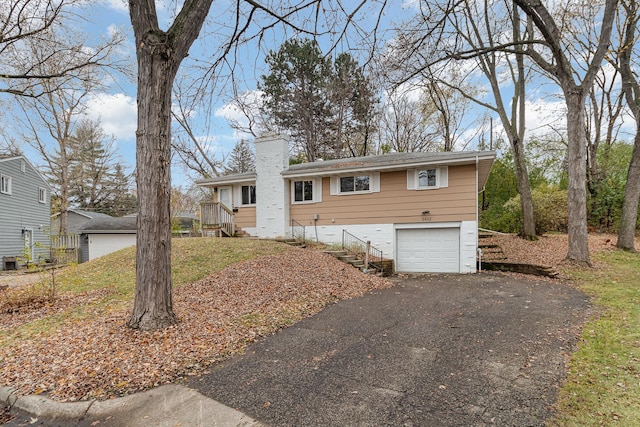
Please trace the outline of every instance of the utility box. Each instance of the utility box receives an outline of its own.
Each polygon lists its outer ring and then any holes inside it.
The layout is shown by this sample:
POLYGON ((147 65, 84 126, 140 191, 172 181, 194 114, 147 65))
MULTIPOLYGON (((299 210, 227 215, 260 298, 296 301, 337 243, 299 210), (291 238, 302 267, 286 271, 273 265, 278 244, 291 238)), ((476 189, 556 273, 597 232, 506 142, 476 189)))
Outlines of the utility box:
POLYGON ((3 270, 17 270, 17 257, 15 256, 3 256, 3 270))

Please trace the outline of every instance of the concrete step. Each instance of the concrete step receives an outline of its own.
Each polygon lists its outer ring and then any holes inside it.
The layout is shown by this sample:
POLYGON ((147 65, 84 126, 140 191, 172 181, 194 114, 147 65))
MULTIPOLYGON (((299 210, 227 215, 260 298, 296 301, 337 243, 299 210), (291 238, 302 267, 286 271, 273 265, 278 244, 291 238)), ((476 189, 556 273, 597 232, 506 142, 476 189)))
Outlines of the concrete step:
POLYGON ((348 255, 343 255, 336 257, 340 260, 346 263, 350 263, 349 262, 357 259, 358 258, 354 255, 350 255, 346 254, 348 255))
POLYGON ((364 267, 364 261, 356 258, 356 259, 348 261, 348 263, 357 268, 361 268, 364 267))
POLYGON ((326 250, 322 252, 333 256, 337 258, 340 256, 343 256, 347 254, 347 252, 342 250, 326 250))

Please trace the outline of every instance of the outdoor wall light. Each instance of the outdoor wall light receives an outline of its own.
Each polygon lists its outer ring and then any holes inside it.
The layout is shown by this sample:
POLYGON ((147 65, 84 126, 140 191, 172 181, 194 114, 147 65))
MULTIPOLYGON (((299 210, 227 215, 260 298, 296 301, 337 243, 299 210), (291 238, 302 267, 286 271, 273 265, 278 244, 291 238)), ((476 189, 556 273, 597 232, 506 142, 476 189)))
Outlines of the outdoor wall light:
POLYGON ((431 212, 428 210, 426 210, 422 212, 422 215, 427 215, 431 212))

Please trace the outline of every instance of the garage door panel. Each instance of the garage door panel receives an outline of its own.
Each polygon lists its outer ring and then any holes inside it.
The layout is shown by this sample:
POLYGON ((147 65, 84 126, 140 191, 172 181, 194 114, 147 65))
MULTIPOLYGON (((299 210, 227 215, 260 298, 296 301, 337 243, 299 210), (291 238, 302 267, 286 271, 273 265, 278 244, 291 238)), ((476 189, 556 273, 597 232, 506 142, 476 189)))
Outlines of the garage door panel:
POLYGON ((403 272, 459 272, 460 257, 459 228, 422 228, 424 229, 403 229, 397 230, 397 263, 396 270, 403 272))

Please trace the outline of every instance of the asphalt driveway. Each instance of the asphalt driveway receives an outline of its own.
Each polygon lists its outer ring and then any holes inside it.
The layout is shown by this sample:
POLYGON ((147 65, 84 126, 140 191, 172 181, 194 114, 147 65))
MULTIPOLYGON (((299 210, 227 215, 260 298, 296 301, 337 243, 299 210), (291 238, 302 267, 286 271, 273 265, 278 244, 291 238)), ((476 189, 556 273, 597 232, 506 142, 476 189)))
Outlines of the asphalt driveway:
POLYGON ((322 312, 249 347, 247 354, 231 359, 202 376, 192 378, 187 385, 216 400, 271 426, 540 426, 551 415, 557 389, 563 378, 566 357, 573 349, 589 309, 588 297, 561 282, 486 273, 472 275, 430 275, 398 279, 395 287, 333 305, 322 312))

